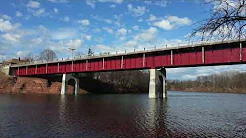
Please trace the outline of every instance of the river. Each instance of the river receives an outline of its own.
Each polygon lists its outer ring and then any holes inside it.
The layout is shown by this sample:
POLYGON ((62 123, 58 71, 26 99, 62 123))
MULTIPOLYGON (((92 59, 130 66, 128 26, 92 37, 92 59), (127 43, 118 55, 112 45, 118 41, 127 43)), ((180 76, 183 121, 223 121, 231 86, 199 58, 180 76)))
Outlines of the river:
POLYGON ((147 94, 128 94, 82 95, 75 96, 69 95, 62 96, 58 95, 8 95, 4 94, 0 95, 0 137, 21 137, 25 138, 30 137, 90 137, 98 138, 119 137, 192 137, 246 137, 246 95, 240 94, 207 93, 185 92, 168 92, 168 99, 149 99, 147 94))

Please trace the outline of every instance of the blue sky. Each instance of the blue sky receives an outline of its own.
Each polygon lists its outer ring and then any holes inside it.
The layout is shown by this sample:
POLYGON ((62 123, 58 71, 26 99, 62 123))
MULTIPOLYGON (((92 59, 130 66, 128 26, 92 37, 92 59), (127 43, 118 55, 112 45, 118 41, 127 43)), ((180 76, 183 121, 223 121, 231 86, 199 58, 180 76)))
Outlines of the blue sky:
MULTIPOLYGON (((116 51, 120 52, 137 50, 150 49, 155 47, 160 48, 167 45, 170 47, 187 43, 187 36, 191 33, 192 29, 197 27, 197 23, 209 17, 210 13, 213 9, 213 5, 205 5, 204 1, 194 0, 132 0, 21 0, 10 0, 6 1, 0 1, 0 52, 5 60, 14 57, 19 57, 23 58, 30 54, 37 56, 43 50, 47 48, 55 51, 59 58, 64 58, 71 57, 71 53, 68 48, 76 48, 75 55, 84 55, 90 47, 96 54, 107 52, 113 53, 116 51)), ((221 72, 221 71, 234 70, 244 71, 244 66, 221 66, 216 67, 169 69, 168 74, 168 79, 193 79, 197 76, 221 72)))

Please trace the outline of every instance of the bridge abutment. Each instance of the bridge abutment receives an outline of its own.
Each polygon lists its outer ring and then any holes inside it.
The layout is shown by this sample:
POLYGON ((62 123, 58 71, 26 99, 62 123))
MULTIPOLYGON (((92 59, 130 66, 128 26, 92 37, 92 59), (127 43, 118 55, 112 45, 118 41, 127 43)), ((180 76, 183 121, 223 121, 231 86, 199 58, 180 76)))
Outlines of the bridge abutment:
POLYGON ((150 73, 149 88, 149 98, 167 98, 166 81, 166 69, 162 68, 160 69, 150 69, 150 73))
POLYGON ((79 79, 78 79, 70 74, 63 74, 62 78, 62 82, 61 93, 63 95, 67 93, 68 82, 70 79, 74 79, 75 83, 74 90, 75 95, 77 95, 79 90, 79 79))

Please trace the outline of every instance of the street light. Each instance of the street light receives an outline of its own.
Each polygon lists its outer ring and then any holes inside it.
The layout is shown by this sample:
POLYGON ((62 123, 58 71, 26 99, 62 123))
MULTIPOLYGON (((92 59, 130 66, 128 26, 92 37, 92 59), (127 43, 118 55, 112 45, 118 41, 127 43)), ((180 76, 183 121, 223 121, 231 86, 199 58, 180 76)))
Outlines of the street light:
POLYGON ((75 48, 68 48, 71 50, 72 54, 72 60, 73 58, 73 50, 74 52, 75 48))

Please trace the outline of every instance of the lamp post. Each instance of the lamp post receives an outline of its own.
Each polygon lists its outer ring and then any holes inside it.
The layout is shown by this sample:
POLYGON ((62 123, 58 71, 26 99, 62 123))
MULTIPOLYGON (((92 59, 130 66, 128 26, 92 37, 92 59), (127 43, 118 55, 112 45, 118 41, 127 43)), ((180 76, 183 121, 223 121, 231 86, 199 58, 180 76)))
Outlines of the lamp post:
POLYGON ((69 48, 71 50, 72 56, 72 60, 73 58, 73 50, 74 52, 75 48, 69 48))

